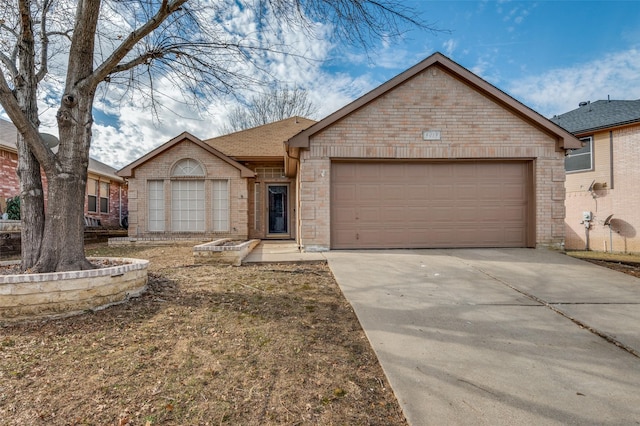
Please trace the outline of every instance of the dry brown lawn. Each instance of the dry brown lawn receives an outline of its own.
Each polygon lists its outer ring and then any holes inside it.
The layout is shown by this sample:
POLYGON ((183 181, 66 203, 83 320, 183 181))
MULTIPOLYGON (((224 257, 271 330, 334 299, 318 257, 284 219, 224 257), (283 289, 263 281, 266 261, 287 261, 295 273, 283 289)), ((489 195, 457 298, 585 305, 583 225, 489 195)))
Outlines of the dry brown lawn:
POLYGON ((115 249, 99 246, 87 250, 89 255, 150 258, 149 290, 140 298, 99 311, 57 320, 0 324, 0 425, 282 425, 406 425, 402 412, 353 311, 341 293, 326 264, 270 265, 234 267, 194 265, 190 247, 115 249))

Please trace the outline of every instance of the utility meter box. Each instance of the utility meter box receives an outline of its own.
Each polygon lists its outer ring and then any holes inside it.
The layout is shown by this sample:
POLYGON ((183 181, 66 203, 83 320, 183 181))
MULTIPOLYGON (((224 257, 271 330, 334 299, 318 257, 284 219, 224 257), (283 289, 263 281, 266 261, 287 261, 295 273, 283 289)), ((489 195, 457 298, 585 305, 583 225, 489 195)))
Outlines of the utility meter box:
POLYGON ((583 214, 583 221, 591 221, 592 219, 592 213, 589 211, 583 211, 582 216, 583 214))

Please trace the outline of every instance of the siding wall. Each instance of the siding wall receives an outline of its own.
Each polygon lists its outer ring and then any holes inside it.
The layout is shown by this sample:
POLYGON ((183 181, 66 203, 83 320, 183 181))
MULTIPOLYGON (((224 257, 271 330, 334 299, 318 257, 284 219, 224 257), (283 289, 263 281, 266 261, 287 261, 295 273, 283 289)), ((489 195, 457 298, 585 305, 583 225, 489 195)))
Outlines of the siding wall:
POLYGON ((640 252, 640 177, 640 168, 637 163, 640 158, 640 124, 610 131, 603 131, 594 134, 594 162, 595 166, 593 171, 567 174, 566 187, 567 196, 566 201, 566 249, 581 250, 586 248, 586 231, 581 217, 584 211, 592 211, 593 217, 589 231, 589 249, 597 251, 610 251, 612 244, 614 252, 640 252), (611 232, 609 227, 604 225, 606 218, 613 213, 611 232), (595 192, 589 193, 588 188, 595 179, 597 183, 595 192), (612 162, 609 154, 613 150, 612 162))
POLYGON ((135 169, 135 176, 129 179, 129 229, 128 236, 133 237, 177 237, 200 236, 205 238, 222 237, 240 238, 245 239, 248 235, 248 200, 247 179, 241 178, 239 170, 209 153, 190 141, 185 140, 135 169), (171 180, 170 176, 174 163, 186 158, 195 159, 201 163, 205 169, 205 233, 171 233, 171 180), (212 179, 229 179, 230 213, 230 231, 225 233, 213 232, 212 209, 212 179), (147 223, 148 209, 147 180, 164 180, 165 232, 149 232, 147 223))
POLYGON ((309 150, 301 150, 300 179, 300 243, 308 250, 327 250, 330 246, 330 178, 331 158, 420 159, 449 159, 513 158, 534 159, 534 175, 536 218, 536 245, 561 246, 564 240, 565 192, 564 153, 556 151, 556 140, 544 133, 451 76, 438 66, 432 66, 393 90, 320 132, 311 139, 309 150), (440 141, 424 141, 421 134, 425 130, 438 130, 442 133, 440 141))

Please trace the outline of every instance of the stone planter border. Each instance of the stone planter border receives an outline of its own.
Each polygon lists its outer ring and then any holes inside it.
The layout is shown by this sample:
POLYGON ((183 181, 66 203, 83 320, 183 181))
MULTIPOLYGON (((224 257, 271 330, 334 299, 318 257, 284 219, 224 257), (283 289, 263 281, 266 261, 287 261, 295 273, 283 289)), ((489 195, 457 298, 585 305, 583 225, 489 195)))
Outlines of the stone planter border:
POLYGON ((226 238, 199 245, 193 247, 194 262, 197 264, 207 264, 216 263, 229 264, 237 266, 241 265, 244 258, 259 244, 260 240, 257 239, 245 241, 237 245, 224 245, 224 243, 233 240, 229 238, 226 238))
MULTIPOLYGON (((147 276, 148 260, 127 258, 89 258, 89 260, 106 260, 126 263, 124 264, 89 270, 35 274, 0 275, 0 320, 17 320, 69 316, 89 310, 99 310, 115 304, 123 302, 144 292, 147 285, 147 276)), ((17 264, 21 261, 0 262, 0 265, 17 264)))
POLYGON ((178 243, 179 244, 195 243, 199 241, 208 241, 210 238, 200 237, 113 237, 108 239, 108 246, 113 247, 147 246, 164 246, 178 243))
POLYGON ((16 220, 0 219, 0 233, 15 232, 21 232, 21 222, 20 220, 16 220))

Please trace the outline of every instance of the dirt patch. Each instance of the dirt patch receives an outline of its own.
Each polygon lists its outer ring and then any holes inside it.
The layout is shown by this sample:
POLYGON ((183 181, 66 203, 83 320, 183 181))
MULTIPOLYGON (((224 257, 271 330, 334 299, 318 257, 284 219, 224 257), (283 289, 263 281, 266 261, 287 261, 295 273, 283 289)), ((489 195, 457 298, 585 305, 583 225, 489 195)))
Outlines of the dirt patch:
POLYGON ((149 291, 136 300, 104 310, 62 320, 0 325, 0 417, 6 425, 124 425, 313 424, 406 425, 403 415, 352 309, 342 295, 327 266, 323 264, 238 266, 193 265, 191 245, 179 247, 145 248, 111 248, 95 246, 87 250, 88 256, 117 256, 150 259, 149 291))
POLYGON ((632 254, 610 253, 586 251, 567 252, 567 254, 573 257, 577 258, 630 275, 640 278, 640 254, 632 254))
POLYGON ((584 259, 592 263, 612 269, 630 275, 640 278, 640 264, 636 263, 628 263, 604 260, 588 259, 584 259))

